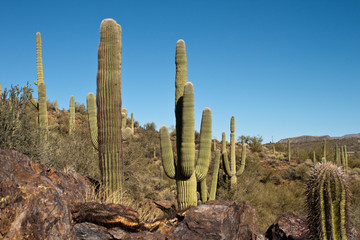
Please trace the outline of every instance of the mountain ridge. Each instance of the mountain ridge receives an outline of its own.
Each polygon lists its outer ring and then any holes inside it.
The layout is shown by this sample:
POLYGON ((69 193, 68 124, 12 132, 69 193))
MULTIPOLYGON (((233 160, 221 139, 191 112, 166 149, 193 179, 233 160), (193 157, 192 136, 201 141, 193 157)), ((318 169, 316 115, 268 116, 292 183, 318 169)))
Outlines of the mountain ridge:
POLYGON ((306 142, 313 141, 332 140, 337 139, 356 138, 360 138, 360 133, 356 133, 358 134, 347 134, 343 136, 337 137, 332 137, 328 135, 315 136, 309 135, 305 135, 293 137, 291 137, 279 140, 278 143, 287 143, 288 139, 290 139, 290 142, 293 143, 306 142))

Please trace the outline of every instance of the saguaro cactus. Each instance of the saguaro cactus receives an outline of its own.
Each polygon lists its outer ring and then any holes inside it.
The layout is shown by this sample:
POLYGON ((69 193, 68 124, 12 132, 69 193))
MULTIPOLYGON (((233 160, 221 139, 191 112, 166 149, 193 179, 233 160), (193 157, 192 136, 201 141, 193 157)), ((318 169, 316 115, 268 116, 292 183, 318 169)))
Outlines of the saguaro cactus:
POLYGON ((97 110, 95 106, 95 96, 91 93, 88 94, 87 99, 90 129, 92 141, 99 154, 99 164, 102 182, 110 192, 119 191, 121 194, 122 188, 123 163, 121 158, 122 144, 122 136, 121 91, 121 52, 122 48, 121 37, 121 26, 116 23, 113 19, 106 19, 102 21, 100 28, 100 42, 98 52, 97 92, 97 110))
POLYGON ((25 86, 23 87, 25 95, 26 95, 35 108, 39 111, 38 120, 38 125, 41 132, 41 136, 42 140, 46 140, 47 136, 48 124, 47 101, 46 96, 46 86, 44 82, 43 72, 42 55, 41 35, 38 31, 36 34, 36 51, 37 59, 36 57, 37 69, 37 81, 33 82, 38 86, 38 101, 35 100, 32 95, 28 88, 25 86))
POLYGON ((325 163, 326 161, 326 153, 327 155, 326 148, 326 140, 324 140, 323 149, 323 156, 325 163))
POLYGON ((219 171, 220 159, 220 150, 215 149, 215 157, 213 173, 212 178, 210 189, 209 200, 215 200, 216 196, 218 180, 219 171))
POLYGON ((330 163, 319 164, 314 167, 311 173, 308 181, 306 190, 307 198, 306 202, 308 214, 308 221, 311 237, 315 240, 345 240, 349 239, 350 222, 349 215, 350 192, 349 192, 344 175, 341 169, 335 165, 330 163))
MULTIPOLYGON (((127 109, 123 108, 122 111, 122 139, 125 140, 129 139, 134 133, 132 128, 128 127, 126 127, 127 117, 128 113, 127 109)), ((132 115, 133 117, 133 114, 132 115)))
POLYGON ((162 158, 165 173, 169 178, 176 179, 177 187, 177 197, 179 208, 183 208, 197 205, 197 181, 202 182, 207 173, 209 165, 211 150, 211 128, 212 122, 211 111, 208 107, 203 110, 200 133, 200 144, 197 163, 195 166, 195 156, 194 101, 194 92, 192 83, 186 83, 187 80, 186 71, 187 73, 185 44, 183 40, 177 41, 175 61, 176 63, 176 75, 175 84, 176 88, 175 95, 175 107, 176 123, 177 143, 177 160, 174 159, 169 133, 166 126, 160 127, 160 138, 162 158))
POLYGON ((70 101, 70 105, 69 110, 70 114, 69 121, 69 133, 70 135, 74 133, 75 129, 75 101, 74 96, 71 96, 70 101))
POLYGON ((233 188, 236 186, 237 182, 237 176, 240 176, 243 172, 245 167, 246 153, 246 149, 244 141, 243 144, 243 150, 242 155, 241 166, 239 170, 237 172, 236 167, 236 163, 235 142, 235 117, 233 116, 231 117, 230 126, 230 132, 231 130, 230 137, 230 164, 229 161, 226 146, 225 132, 222 133, 222 154, 225 172, 229 177, 230 179, 230 187, 233 188))
POLYGON ((288 159, 289 163, 291 159, 291 150, 290 139, 288 139, 288 159))

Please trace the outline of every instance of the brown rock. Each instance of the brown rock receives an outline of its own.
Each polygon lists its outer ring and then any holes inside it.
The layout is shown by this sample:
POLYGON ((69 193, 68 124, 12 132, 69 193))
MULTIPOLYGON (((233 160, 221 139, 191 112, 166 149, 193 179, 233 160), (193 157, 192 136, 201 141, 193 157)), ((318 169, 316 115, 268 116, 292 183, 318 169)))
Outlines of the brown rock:
POLYGON ((89 182, 83 177, 75 173, 64 173, 55 171, 38 164, 32 163, 28 157, 14 151, 8 151, 0 150, 0 238, 9 239, 70 239, 74 238, 71 225, 71 215, 69 206, 80 200, 85 200, 85 192, 90 189, 89 182))
POLYGON ((305 217, 300 216, 293 212, 289 212, 289 213, 279 216, 275 221, 268 229, 265 236, 270 240, 306 240, 310 239, 309 235, 309 231, 305 217))

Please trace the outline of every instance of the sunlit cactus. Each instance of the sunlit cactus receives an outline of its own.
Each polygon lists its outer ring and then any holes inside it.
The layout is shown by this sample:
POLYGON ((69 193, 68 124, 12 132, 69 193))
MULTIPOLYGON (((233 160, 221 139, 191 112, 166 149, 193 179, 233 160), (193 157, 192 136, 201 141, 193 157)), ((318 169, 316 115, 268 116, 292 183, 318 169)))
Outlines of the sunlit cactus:
POLYGON ((315 166, 310 175, 307 184, 306 192, 307 196, 306 204, 307 208, 308 221, 311 237, 314 240, 345 240, 350 239, 350 222, 349 215, 350 211, 349 207, 350 203, 350 194, 343 171, 335 165, 331 163, 320 163, 315 166))
POLYGON ((230 187, 233 188, 236 186, 237 182, 237 176, 240 176, 243 172, 245 167, 246 153, 246 149, 244 152, 245 147, 245 143, 243 141, 243 149, 241 165, 239 170, 236 170, 236 164, 235 133, 235 117, 233 116, 231 117, 230 126, 230 162, 229 159, 228 154, 226 148, 226 143, 225 132, 222 133, 222 156, 224 165, 224 169, 226 174, 230 179, 230 187))
POLYGON ((290 139, 288 139, 288 159, 289 163, 291 159, 291 150, 290 139))
POLYGON ((100 42, 98 52, 97 92, 96 103, 97 109, 95 105, 95 96, 91 93, 88 94, 87 99, 90 129, 92 142, 99 153, 99 164, 102 182, 106 187, 109 193, 117 191, 122 194, 123 176, 123 162, 121 158, 122 152, 122 120, 121 107, 122 103, 121 98, 121 53, 122 49, 121 36, 121 27, 113 19, 106 19, 102 21, 100 28, 100 42))
POLYGON ((37 74, 37 81, 33 82, 38 86, 38 101, 35 100, 26 85, 23 87, 25 95, 26 95, 32 104, 39 112, 38 117, 38 124, 40 131, 41 140, 43 141, 47 139, 48 123, 47 103, 46 92, 46 86, 44 82, 43 72, 42 55, 41 35, 38 31, 36 34, 36 52, 37 74))
POLYGON ((75 129, 75 101, 74 96, 71 96, 70 99, 70 105, 69 110, 70 114, 69 121, 69 133, 70 135, 74 133, 75 129))
POLYGON ((172 147, 168 130, 166 126, 160 127, 160 139, 162 158, 165 173, 168 177, 176 180, 177 186, 177 198, 179 208, 183 208, 197 205, 197 181, 200 182, 204 180, 208 170, 211 152, 211 130, 212 120, 211 111, 208 107, 203 110, 200 133, 200 143, 197 164, 195 164, 195 128, 194 105, 194 91, 192 82, 187 83, 187 74, 185 41, 179 40, 176 46, 176 52, 175 61, 176 65, 175 90, 175 105, 177 148, 177 159, 174 158, 172 147))

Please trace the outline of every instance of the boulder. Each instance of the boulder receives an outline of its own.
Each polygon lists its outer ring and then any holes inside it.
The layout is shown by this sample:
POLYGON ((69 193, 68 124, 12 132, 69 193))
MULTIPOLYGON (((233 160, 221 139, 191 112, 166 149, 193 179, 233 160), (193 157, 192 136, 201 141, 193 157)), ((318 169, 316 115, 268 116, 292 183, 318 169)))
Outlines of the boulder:
POLYGON ((309 236, 309 230, 307 226, 307 222, 305 218, 293 212, 289 212, 278 217, 275 221, 268 229, 265 236, 270 240, 306 240, 310 239, 309 236))
POLYGON ((91 190, 90 182, 84 177, 76 173, 65 173, 56 171, 39 164, 34 163, 26 156, 14 151, 10 151, 0 150, 0 239, 70 239, 75 238, 71 225, 72 221, 70 208, 76 201, 85 201, 86 192, 91 190))

